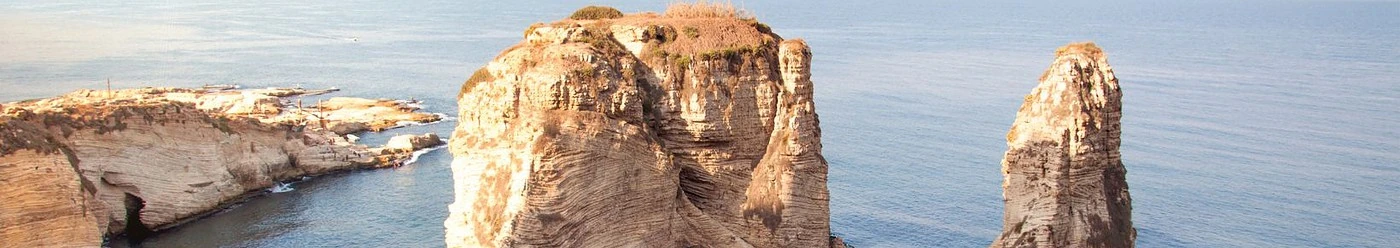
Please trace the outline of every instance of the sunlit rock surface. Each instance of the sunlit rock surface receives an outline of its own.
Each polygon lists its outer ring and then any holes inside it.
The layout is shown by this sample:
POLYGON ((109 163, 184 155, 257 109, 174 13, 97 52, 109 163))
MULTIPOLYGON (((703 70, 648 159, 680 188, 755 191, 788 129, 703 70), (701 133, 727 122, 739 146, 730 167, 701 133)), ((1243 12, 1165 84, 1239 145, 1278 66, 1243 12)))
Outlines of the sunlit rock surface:
MULTIPOLYGON (((47 246, 97 246, 105 235, 124 233, 137 236, 184 222, 281 181, 342 170, 396 165, 415 150, 423 148, 417 144, 376 153, 322 127, 307 111, 294 107, 287 97, 328 92, 286 88, 274 88, 242 91, 228 88, 185 89, 181 88, 149 88, 111 91, 82 90, 59 97, 0 104, 0 184, 0 224, 0 245, 22 247, 47 246)), ((380 112, 372 112, 367 120, 377 122, 419 121, 403 113, 371 118, 380 112)), ((373 100, 377 108, 392 100, 373 100)), ((413 112, 399 106, 399 112, 413 112)))
POLYGON ((453 159, 455 201, 449 208, 446 243, 451 247, 830 247, 827 164, 821 154, 820 130, 813 100, 809 47, 800 40, 784 40, 756 21, 720 18, 673 18, 651 14, 636 14, 617 19, 576 21, 568 20, 531 26, 522 42, 508 49, 477 72, 461 87, 459 124, 450 141, 453 159))
POLYGON ((1121 93, 1118 82, 1101 49, 1092 43, 1077 43, 1060 48, 1053 63, 1040 79, 1039 85, 1028 94, 1007 137, 1008 150, 1003 161, 1005 211, 1003 232, 990 247, 1133 247, 1136 235, 1131 219, 1131 202, 1125 177, 1126 171, 1120 157, 1121 129, 1121 93))

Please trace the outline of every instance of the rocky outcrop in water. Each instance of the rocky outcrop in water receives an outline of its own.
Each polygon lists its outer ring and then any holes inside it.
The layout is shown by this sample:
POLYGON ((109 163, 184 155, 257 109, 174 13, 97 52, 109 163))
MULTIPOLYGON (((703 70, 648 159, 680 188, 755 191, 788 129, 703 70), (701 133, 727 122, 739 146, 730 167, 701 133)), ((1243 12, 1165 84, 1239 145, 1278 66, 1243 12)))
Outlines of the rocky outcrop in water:
POLYGON ((445 222, 448 247, 830 247, 827 164, 821 154, 820 130, 812 99, 809 47, 801 40, 784 40, 757 21, 732 18, 675 18, 653 14, 636 14, 616 19, 563 21, 535 25, 526 31, 525 39, 476 72, 461 88, 459 124, 450 141, 453 163, 455 201, 445 222))
POLYGON ((381 131, 406 125, 410 123, 428 123, 442 120, 442 115, 414 112, 420 109, 411 101, 398 101, 386 99, 371 99, 340 97, 335 97, 319 103, 304 112, 306 116, 293 116, 292 119, 304 119, 314 122, 325 121, 328 129, 339 134, 350 134, 368 131, 381 131))
POLYGON ((0 107, 0 176, 0 220, 0 244, 23 247, 46 246, 99 246, 104 235, 123 234, 139 236, 192 219, 281 181, 342 170, 396 165, 418 146, 377 153, 364 146, 351 143, 343 137, 310 124, 305 111, 293 107, 283 98, 311 93, 300 89, 269 89, 246 91, 211 89, 151 88, 113 91, 79 91, 55 98, 8 103, 0 107))
POLYGON ((393 137, 384 145, 378 148, 370 149, 373 153, 378 154, 378 160, 383 162, 380 163, 381 167, 390 166, 400 166, 413 161, 415 156, 419 155, 420 151, 426 152, 428 148, 441 147, 447 143, 437 135, 433 133, 428 133, 421 135, 401 135, 393 137))
POLYGON ((1007 137, 1008 150, 1002 163, 1005 210, 1004 231, 990 247, 1134 247, 1136 233, 1131 221, 1131 202, 1119 151, 1120 140, 1121 94, 1117 80, 1102 51, 1092 43, 1077 43, 1060 48, 1052 65, 1041 78, 1038 86, 1027 96, 1007 137))

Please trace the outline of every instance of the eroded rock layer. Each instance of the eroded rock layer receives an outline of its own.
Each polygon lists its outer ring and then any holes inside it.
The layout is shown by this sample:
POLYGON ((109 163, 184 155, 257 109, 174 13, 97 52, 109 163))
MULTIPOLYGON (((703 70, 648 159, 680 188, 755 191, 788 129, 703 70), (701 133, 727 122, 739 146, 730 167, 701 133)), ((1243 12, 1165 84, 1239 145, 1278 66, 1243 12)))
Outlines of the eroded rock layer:
POLYGON ((456 200, 449 208, 446 241, 449 247, 830 247, 826 180, 827 164, 821 154, 820 130, 812 99, 809 47, 800 40, 784 40, 756 21, 726 18, 677 18, 640 14, 617 19, 579 21, 569 20, 530 27, 523 42, 512 47, 477 72, 461 87, 459 124, 451 139, 456 200))
POLYGON ((1120 140, 1121 94, 1117 80, 1102 51, 1092 43, 1077 43, 1060 48, 1053 63, 1040 79, 1039 85, 1028 94, 1007 137, 1008 150, 1002 163, 1005 211, 1003 232, 990 247, 1133 247, 1136 234, 1131 221, 1131 202, 1119 151, 1120 140))
POLYGON ((395 165, 430 142, 419 142, 401 147, 374 150, 349 142, 342 136, 311 124, 297 109, 290 108, 278 97, 305 94, 305 90, 277 89, 242 91, 166 88, 149 88, 113 91, 80 91, 55 98, 9 103, 0 106, 0 166, 0 220, 0 244, 21 247, 91 247, 100 245, 105 235, 125 233, 137 236, 191 219, 281 181, 340 170, 395 165))

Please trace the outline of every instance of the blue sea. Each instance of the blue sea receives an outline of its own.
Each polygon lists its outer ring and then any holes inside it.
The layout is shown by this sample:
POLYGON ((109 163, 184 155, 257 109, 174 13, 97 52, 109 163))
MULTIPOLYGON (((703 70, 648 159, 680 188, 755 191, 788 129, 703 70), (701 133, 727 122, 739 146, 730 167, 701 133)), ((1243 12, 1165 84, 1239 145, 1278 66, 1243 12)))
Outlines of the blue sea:
MULTIPOLYGON (((1052 59, 1055 47, 1075 41, 1095 41, 1106 50, 1124 92, 1122 149, 1140 247, 1398 247, 1400 234, 1400 3, 1331 1, 1087 1, 1034 3, 1003 1, 786 1, 736 2, 786 38, 804 38, 813 49, 813 77, 830 175, 832 231, 857 247, 986 247, 1000 232, 1002 214, 1000 160, 1006 149, 1004 138, 1020 104, 1052 59)), ((560 19, 586 4, 607 4, 628 12, 664 10, 667 1, 261 1, 54 1, 8 0, 0 4, 0 102, 47 97, 82 88, 124 87, 238 84, 248 87, 289 86, 343 89, 338 96, 413 98, 425 101, 427 111, 455 114, 455 91, 471 72, 517 41, 529 24, 560 19)), ((145 247, 442 247, 443 223, 451 196, 450 155, 440 149, 405 167, 329 175, 291 184, 291 190, 261 197, 146 240, 145 247)), ((455 123, 447 122, 368 135, 360 142, 376 144, 395 134, 430 132, 450 134, 455 123)))

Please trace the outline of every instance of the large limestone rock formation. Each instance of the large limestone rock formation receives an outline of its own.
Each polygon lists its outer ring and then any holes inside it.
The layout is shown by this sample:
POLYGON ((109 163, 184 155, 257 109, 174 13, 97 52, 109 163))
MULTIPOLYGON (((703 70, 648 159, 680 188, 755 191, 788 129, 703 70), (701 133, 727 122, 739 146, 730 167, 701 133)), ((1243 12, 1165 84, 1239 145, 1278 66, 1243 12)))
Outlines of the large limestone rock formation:
POLYGON ((459 124, 451 140, 456 199, 445 222, 448 247, 829 247, 827 164, 821 154, 820 130, 812 99, 809 46, 799 40, 783 40, 759 22, 735 18, 676 18, 651 14, 636 14, 617 19, 569 20, 532 26, 521 43, 511 47, 477 72, 461 87, 459 124))
POLYGON ((0 117, 0 155, 4 156, 0 163, 0 232, 0 243, 21 247, 94 247, 102 242, 101 230, 97 224, 103 212, 93 211, 99 204, 93 202, 91 196, 95 190, 91 182, 81 179, 76 171, 75 158, 63 155, 72 154, 64 148, 51 143, 42 136, 43 131, 35 126, 0 117), (32 140, 31 142, 13 142, 21 139, 32 140))
MULTIPOLYGON (((356 145, 334 133, 304 124, 308 121, 295 119, 299 115, 271 94, 168 88, 152 88, 114 91, 81 91, 54 98, 3 104, 0 110, 0 198, 0 245, 22 247, 97 247, 105 235, 125 233, 137 236, 177 224, 213 210, 280 181, 341 170, 396 164, 419 146, 376 152, 362 145, 356 145)), ((280 95, 294 94, 281 91, 262 90, 280 95)))
POLYGON ((1041 78, 1038 86, 1027 96, 1007 137, 1009 149, 1002 164, 1005 205, 1004 232, 990 247, 1133 247, 1136 234, 1131 221, 1131 202, 1119 151, 1120 139, 1121 93, 1117 80, 1102 51, 1092 43, 1077 43, 1060 48, 1052 65, 1041 78))

